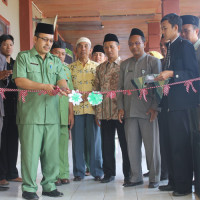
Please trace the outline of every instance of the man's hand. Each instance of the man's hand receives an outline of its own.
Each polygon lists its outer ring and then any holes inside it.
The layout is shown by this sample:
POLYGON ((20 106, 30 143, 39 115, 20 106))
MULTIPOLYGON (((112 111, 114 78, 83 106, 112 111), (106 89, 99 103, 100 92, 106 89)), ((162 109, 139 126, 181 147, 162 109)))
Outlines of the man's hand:
POLYGON ((70 101, 69 104, 69 112, 68 121, 69 129, 71 130, 74 124, 74 116, 73 105, 70 101))
POLYGON ((159 113, 155 110, 150 108, 148 112, 145 114, 149 115, 150 113, 150 122, 154 121, 156 118, 158 114, 159 113))
POLYGON ((71 91, 68 89, 70 88, 59 88, 61 89, 60 92, 61 95, 68 96, 69 93, 70 95, 71 91))
POLYGON ((12 74, 12 70, 2 70, 4 71, 0 71, 0 80, 4 80, 10 76, 12 74))
POLYGON ((71 130, 74 124, 74 114, 69 112, 68 121, 69 129, 71 130))
POLYGON ((52 93, 55 88, 55 86, 51 84, 43 84, 43 90, 45 90, 49 96, 54 96, 54 94, 52 93))
POLYGON ((100 127, 101 123, 100 125, 100 120, 96 117, 95 116, 95 121, 98 127, 100 127))
POLYGON ((161 81, 166 80, 171 77, 173 77, 174 73, 174 72, 170 70, 166 70, 162 72, 158 75, 160 76, 158 76, 153 80, 157 81, 161 81))
POLYGON ((118 112, 118 119, 120 123, 123 123, 123 121, 122 121, 124 117, 124 110, 122 109, 121 108, 118 112))

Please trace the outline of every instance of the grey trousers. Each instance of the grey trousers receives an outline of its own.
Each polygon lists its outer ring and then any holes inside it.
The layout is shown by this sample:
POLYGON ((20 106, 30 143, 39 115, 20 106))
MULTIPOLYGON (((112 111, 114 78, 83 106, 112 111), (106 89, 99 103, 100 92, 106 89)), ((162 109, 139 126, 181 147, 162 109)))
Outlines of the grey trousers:
POLYGON ((149 119, 134 118, 126 118, 125 121, 125 132, 129 157, 131 169, 131 177, 130 181, 133 182, 138 182, 143 180, 141 161, 142 161, 142 154, 141 150, 142 142, 143 141, 145 149, 146 154, 147 166, 149 170, 150 174, 149 175, 149 182, 159 182, 160 180, 161 163, 160 156, 159 135, 158 121, 156 119, 152 122, 149 121, 149 119))

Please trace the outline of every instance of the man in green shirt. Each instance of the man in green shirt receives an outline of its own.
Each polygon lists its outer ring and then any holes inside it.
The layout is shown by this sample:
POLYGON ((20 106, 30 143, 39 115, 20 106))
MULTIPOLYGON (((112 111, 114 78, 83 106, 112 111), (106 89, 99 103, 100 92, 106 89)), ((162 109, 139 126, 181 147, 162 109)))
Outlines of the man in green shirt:
MULTIPOLYGON (((43 178, 41 182, 43 190, 42 195, 54 197, 58 197, 63 196, 63 193, 57 191, 55 184, 56 178, 59 173, 59 131, 60 127, 59 108, 59 96, 53 94, 56 84, 61 88, 67 89, 66 75, 63 69, 61 61, 55 56, 49 53, 53 43, 53 38, 54 34, 53 25, 40 23, 36 27, 34 39, 34 47, 30 50, 19 53, 14 64, 13 77, 18 88, 33 90, 42 90, 47 91, 47 95, 38 95, 38 93, 30 92, 26 97, 26 102, 19 101, 18 104, 17 117, 17 121, 21 146, 21 166, 23 183, 22 186, 22 197, 26 199, 38 199, 36 192, 38 188, 36 182, 38 163, 39 159, 40 159, 43 178)), ((62 95, 67 95, 67 92, 62 91, 62 95)))
MULTIPOLYGON (((68 152, 68 148, 69 134, 68 125, 69 127, 70 131, 73 126, 74 122, 73 105, 71 102, 69 104, 69 98, 65 96, 61 96, 59 99, 60 117, 60 133, 59 150, 60 166, 59 175, 55 184, 58 186, 63 185, 61 184, 66 184, 70 183, 69 178, 69 167, 68 152)), ((66 54, 65 50, 66 46, 65 43, 60 42, 62 41, 58 41, 53 43, 53 45, 51 49, 51 53, 55 55, 60 58, 60 59, 63 64, 63 68, 66 74, 67 78, 67 82, 70 90, 73 90, 73 86, 71 77, 71 73, 69 69, 65 63, 64 62, 66 54)))

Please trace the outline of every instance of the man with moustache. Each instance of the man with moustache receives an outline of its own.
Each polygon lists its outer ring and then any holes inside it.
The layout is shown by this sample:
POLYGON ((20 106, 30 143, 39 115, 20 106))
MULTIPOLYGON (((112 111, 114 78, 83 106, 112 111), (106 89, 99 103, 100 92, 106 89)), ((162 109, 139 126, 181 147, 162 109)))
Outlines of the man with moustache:
MULTIPOLYGON (((17 92, 6 92, 5 94, 4 105, 5 114, 2 132, 2 144, 0 152, 0 185, 3 184, 5 185, 10 183, 6 180, 17 182, 22 182, 22 180, 19 176, 17 168, 16 168, 18 152, 18 131, 16 122, 17 104, 17 92)), ((13 52, 14 42, 14 38, 10 35, 6 35, 4 34, 0 36, 0 49, 2 54, 6 57, 7 65, 7 70, 13 70, 14 61, 11 56, 13 52)), ((7 86, 5 87, 12 89, 17 89, 16 85, 12 79, 12 75, 11 75, 4 81, 7 86)))
MULTIPOLYGON (((191 113, 191 118, 193 129, 192 128, 193 152, 194 171, 195 181, 195 192, 200 198, 200 161, 199 157, 200 153, 200 106, 198 106, 198 109, 193 109, 191 113)), ((191 15, 185 15, 181 16, 183 22, 182 27, 181 36, 185 39, 189 40, 193 45, 195 49, 196 56, 198 63, 199 69, 200 71, 200 48, 199 29, 199 18, 195 16, 191 15)), ((199 95, 199 101, 200 99, 200 91, 198 91, 199 95)))
MULTIPOLYGON (((131 95, 125 95, 119 92, 117 101, 118 105, 118 116, 120 123, 124 118, 125 122, 125 131, 127 144, 130 163, 131 169, 131 175, 130 182, 124 185, 126 187, 135 186, 143 184, 143 180, 141 164, 141 149, 142 142, 143 140, 146 154, 147 166, 149 170, 149 188, 155 188, 159 186, 160 176, 160 158, 159 137, 159 133, 157 117, 158 110, 158 103, 155 95, 152 90, 148 90, 147 103, 144 99, 140 100, 138 97, 138 93, 133 91, 131 95)), ((133 55, 134 56, 122 62, 120 66, 119 90, 124 90, 135 89, 131 82, 132 79, 137 78, 151 74, 158 74, 161 70, 161 64, 160 60, 154 57, 149 55, 144 52, 145 44, 145 38, 143 32, 137 28, 133 28, 130 34, 128 44, 129 48, 133 55)))
MULTIPOLYGON (((118 114, 117 106, 117 102, 116 98, 111 99, 106 97, 105 93, 103 101, 100 105, 96 106, 96 122, 101 128, 102 143, 103 163, 104 177, 101 181, 101 183, 107 183, 115 179, 116 173, 115 145, 115 135, 116 129, 118 136, 120 145, 122 153, 123 164, 124 184, 129 183, 130 173, 130 166, 127 149, 127 146, 124 129, 124 123, 119 123, 117 114, 118 114)), ((118 54, 119 54, 120 47, 118 39, 116 35, 110 33, 105 35, 103 44, 104 50, 108 58, 108 60, 101 64, 97 67, 94 88, 95 91, 101 91, 103 92, 108 91, 117 90, 118 85, 119 77, 120 66, 121 60, 118 54)))
POLYGON ((23 183, 22 186, 22 197, 25 199, 39 199, 36 193, 38 188, 36 182, 38 163, 40 159, 43 178, 41 182, 42 188, 42 195, 53 197, 60 197, 64 195, 56 189, 55 182, 59 172, 59 130, 60 126, 59 107, 59 96, 53 93, 56 85, 63 89, 60 93, 63 95, 67 95, 67 90, 68 88, 66 80, 67 78, 60 60, 58 57, 49 53, 53 43, 54 31, 52 24, 38 23, 35 31, 34 40, 34 47, 30 50, 19 53, 14 64, 13 77, 18 88, 33 90, 42 90, 48 93, 44 95, 39 95, 33 92, 28 94, 26 97, 26 102, 18 101, 17 114, 17 121, 21 146, 21 166, 23 183))
MULTIPOLYGON (((85 165, 84 148, 85 144, 89 153, 89 162, 90 172, 93 177, 95 181, 99 181, 103 175, 102 164, 101 141, 100 128, 96 125, 95 120, 95 111, 93 106, 89 102, 87 98, 89 93, 85 93, 82 95, 83 101, 79 105, 74 105, 74 125, 72 129, 72 143, 73 163, 73 167, 74 181, 81 181, 85 176, 85 165)), ((91 52, 91 41, 85 37, 80 37, 76 43, 76 47, 77 61, 69 65, 71 72, 74 89, 83 92, 91 92, 94 85, 94 81, 96 73, 96 68, 99 64, 90 60, 89 56, 91 52)))
MULTIPOLYGON (((190 194, 192 191, 193 163, 192 158, 190 113, 192 109, 196 109, 198 104, 198 94, 193 92, 191 88, 188 93, 184 85, 184 84, 171 85, 168 96, 164 96, 162 100, 162 108, 165 113, 166 127, 165 126, 166 136, 165 145, 167 156, 169 179, 168 185, 161 186, 158 188, 162 191, 173 191, 173 196, 184 196, 190 194)), ((180 35, 182 25, 182 21, 179 15, 172 13, 163 17, 161 21, 161 29, 165 39, 169 41, 165 68, 156 79, 159 81, 169 79, 169 83, 174 83, 182 81, 185 81, 199 77, 198 65, 193 45, 189 42, 181 38, 180 35)), ((196 89, 199 90, 198 86, 194 81, 193 83, 196 89)))

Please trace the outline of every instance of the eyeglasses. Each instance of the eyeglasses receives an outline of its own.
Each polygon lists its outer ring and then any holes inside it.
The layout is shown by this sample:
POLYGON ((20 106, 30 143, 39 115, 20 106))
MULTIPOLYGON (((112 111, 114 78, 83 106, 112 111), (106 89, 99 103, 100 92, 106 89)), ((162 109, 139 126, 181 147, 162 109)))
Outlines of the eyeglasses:
POLYGON ((138 41, 134 42, 130 42, 128 43, 129 47, 134 46, 134 45, 138 46, 142 43, 140 42, 136 42, 138 41))
POLYGON ((53 43, 53 39, 45 38, 37 36, 37 37, 41 39, 45 42, 47 43, 49 41, 51 43, 53 43))

